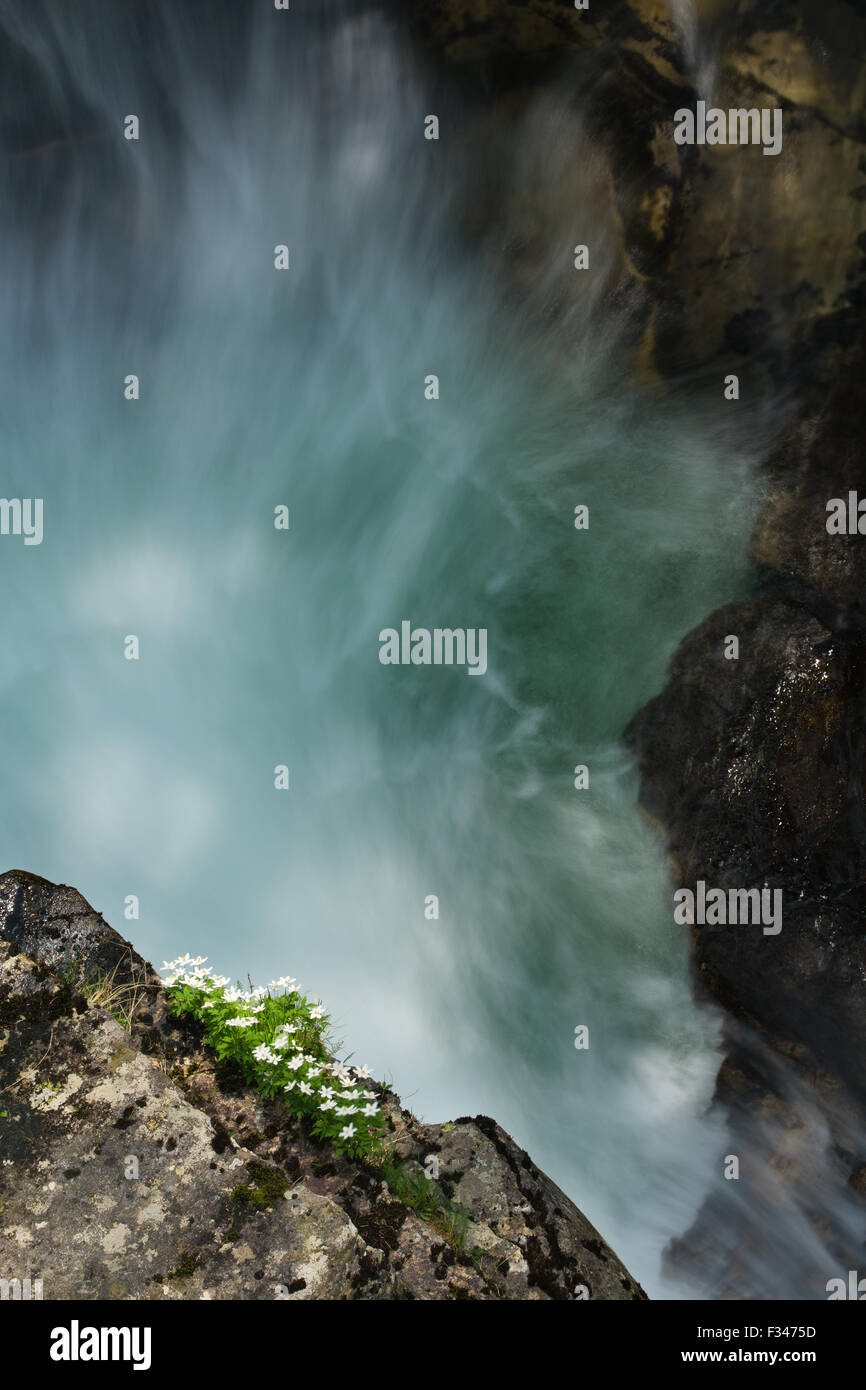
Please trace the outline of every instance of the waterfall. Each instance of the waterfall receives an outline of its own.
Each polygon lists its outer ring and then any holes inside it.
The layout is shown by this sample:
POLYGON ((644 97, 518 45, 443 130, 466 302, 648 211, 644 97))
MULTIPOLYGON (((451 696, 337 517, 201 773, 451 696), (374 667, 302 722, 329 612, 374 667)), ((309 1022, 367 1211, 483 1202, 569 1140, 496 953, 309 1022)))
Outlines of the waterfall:
MULTIPOLYGON (((73 883, 156 963, 190 949, 228 974, 264 981, 289 971, 328 1002, 346 1046, 426 1118, 492 1113, 588 1214, 651 1293, 664 1292, 662 1249, 687 1227, 708 1190, 723 1135, 708 1107, 720 1055, 718 1012, 694 1001, 686 933, 674 925, 667 869, 654 833, 637 814, 635 773, 618 740, 631 715, 659 688, 678 640, 713 608, 746 592, 754 450, 726 421, 724 401, 649 394, 632 383, 623 364, 615 296, 592 296, 567 317, 568 346, 473 247, 463 217, 478 171, 460 149, 465 110, 375 10, 324 4, 232 18, 211 5, 0 4, 0 33, 21 78, 4 94, 0 402, 4 496, 44 500, 43 543, 0 537, 4 659, 0 678, 4 864, 73 883), (474 680, 460 667, 381 664, 379 632, 407 620, 417 628, 485 629, 489 668, 474 680), (442 104, 440 140, 423 139, 434 103, 442 104), (589 507, 589 529, 575 529, 575 506, 589 507), (275 789, 275 767, 289 768, 289 790, 275 789), (123 919, 130 894, 140 899, 140 918, 123 919), (589 768, 589 788, 575 789, 576 766, 589 768), (128 116, 138 116, 139 139, 124 138, 128 116)), ((542 104, 518 128, 511 179, 563 177, 563 145, 550 146, 551 108, 542 104)), ((585 228, 607 226, 601 178, 581 159, 568 172, 585 228)), ((575 232, 565 217, 561 253, 568 277, 575 232)), ((537 269, 545 287, 560 273, 553 260, 537 269)))

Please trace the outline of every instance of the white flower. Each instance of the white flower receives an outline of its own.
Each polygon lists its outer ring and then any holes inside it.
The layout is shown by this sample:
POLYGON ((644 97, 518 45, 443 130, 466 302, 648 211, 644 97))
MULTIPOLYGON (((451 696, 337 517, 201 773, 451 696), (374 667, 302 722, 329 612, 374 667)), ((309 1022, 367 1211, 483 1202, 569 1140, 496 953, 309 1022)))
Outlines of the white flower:
POLYGON ((353 1067, 352 1069, 357 1076, 364 1078, 369 1078, 373 1075, 366 1065, 362 1067, 353 1067))
POLYGON ((311 1095, 313 1092, 313 1088, 305 1081, 301 1081, 298 1088, 300 1092, 306 1095, 311 1095))
POLYGON ((361 1113, 367 1117, 372 1117, 378 1114, 378 1106, 372 1102, 363 1107, 361 1113))
POLYGON ((343 1116, 355 1114, 356 1112, 355 1107, 349 1106, 350 1107, 338 1108, 336 1111, 337 1115, 343 1116))
POLYGON ((290 990, 298 983, 293 977, 284 976, 276 980, 271 982, 268 988, 272 990, 283 988, 290 990))
POLYGON ((322 1101, 320 1107, 321 1110, 327 1111, 335 1108, 335 1103, 333 1099, 329 1098, 322 1101))
POLYGON ((286 1060, 288 1067, 293 1070, 297 1070, 304 1065, 304 1057, 299 1053, 286 1060))
POLYGON ((298 1084, 294 1081, 288 1083, 282 1088, 286 1091, 290 1091, 298 1084))
POLYGON ((226 1026, 237 1027, 250 1027, 255 1026, 256 1021, 252 1018, 244 1016, 239 1016, 225 1020, 226 1026))
POLYGON ((335 1094, 333 1088, 329 1087, 321 1087, 321 1093, 325 1098, 331 1099, 335 1094))
POLYGON ((268 1062, 273 1064, 279 1062, 280 1058, 268 1045, 262 1044, 253 1049, 252 1055, 256 1060, 268 1062))
POLYGON ((356 1134, 356 1129, 354 1125, 351 1124, 344 1126, 340 1132, 339 1139, 347 1139, 352 1137, 356 1134))
POLYGON ((310 1018, 315 1019, 321 1019, 325 1013, 324 1009, 320 1004, 310 1010, 310 1018))

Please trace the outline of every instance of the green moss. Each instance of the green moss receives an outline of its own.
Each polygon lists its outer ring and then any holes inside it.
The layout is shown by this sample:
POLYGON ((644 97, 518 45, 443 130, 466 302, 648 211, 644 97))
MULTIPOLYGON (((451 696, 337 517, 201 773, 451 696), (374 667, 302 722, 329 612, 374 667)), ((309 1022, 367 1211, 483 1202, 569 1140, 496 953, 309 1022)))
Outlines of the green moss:
POLYGON ((252 1185, 239 1184, 231 1193, 231 1201, 240 1207, 253 1206, 256 1210, 263 1211, 274 1206, 285 1194, 289 1186, 289 1179, 279 1170, 257 1162, 253 1162, 246 1165, 252 1185))
POLYGON ((289 1181, 285 1174, 278 1170, 256 1162, 246 1165, 255 1186, 252 1196, 253 1205, 261 1211, 271 1206, 284 1197, 289 1185, 289 1181))
POLYGON ((185 1279, 191 1277, 201 1264, 201 1260, 199 1256, 188 1252, 184 1252, 174 1270, 170 1271, 167 1277, 169 1280, 176 1279, 185 1279))

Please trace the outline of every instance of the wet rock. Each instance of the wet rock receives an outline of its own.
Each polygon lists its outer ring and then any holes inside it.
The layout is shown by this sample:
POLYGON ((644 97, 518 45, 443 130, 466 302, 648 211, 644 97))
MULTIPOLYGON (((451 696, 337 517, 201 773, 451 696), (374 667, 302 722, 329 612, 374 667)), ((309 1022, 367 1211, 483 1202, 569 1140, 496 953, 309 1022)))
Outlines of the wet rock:
POLYGON ((669 847, 675 886, 768 887, 782 892, 782 931, 765 937, 760 926, 692 927, 697 980, 727 1011, 716 1101, 726 1118, 725 1148, 717 1157, 719 1175, 731 1154, 742 1157, 738 1182, 716 1181, 689 1231, 667 1249, 666 1271, 715 1298, 824 1297, 827 1267, 852 1268, 862 1241, 862 1213, 851 1208, 862 1181, 866 1124, 866 930, 866 846, 864 737, 866 650, 854 624, 796 575, 767 572, 763 597, 716 611, 686 638, 675 656, 666 690, 639 713, 627 732, 642 772, 642 803, 669 847), (781 1261, 762 1258, 768 1227, 793 1242, 781 1261), (723 659, 727 635, 740 637, 739 660, 723 659))
POLYGON ((15 870, 0 877, 0 935, 24 955, 32 955, 59 975, 80 981, 117 973, 119 980, 129 979, 137 966, 144 983, 159 985, 159 977, 137 957, 130 943, 119 936, 75 889, 51 883, 33 874, 15 870))
POLYGON ((549 72, 551 65, 600 46, 617 44, 671 75, 676 75, 679 63, 677 30, 665 0, 619 0, 578 10, 572 0, 412 0, 408 13, 430 49, 456 65, 487 64, 502 76, 515 63, 514 71, 526 72, 528 64, 534 64, 538 72, 549 72))
MULTIPOLYGON (((866 213, 866 123, 861 55, 866 39, 866 17, 845 0, 779 0, 771 6, 752 0, 734 6, 703 0, 678 12, 660 0, 624 0, 578 12, 569 0, 420 0, 409 11, 428 48, 454 72, 462 89, 476 91, 504 149, 516 154, 513 183, 507 175, 507 154, 478 189, 472 222, 498 238, 500 272, 556 318, 562 303, 580 299, 587 287, 566 273, 568 240, 558 228, 586 226, 587 203, 596 213, 589 223, 607 305, 632 319, 633 347, 643 374, 694 380, 695 371, 743 373, 752 400, 808 356, 814 327, 846 307, 855 310, 864 292, 866 213), (783 151, 768 158, 759 147, 674 145, 674 113, 700 99, 724 109, 779 108, 783 113, 783 151), (546 138, 533 141, 525 113, 559 90, 563 111, 580 120, 581 139, 571 138, 568 119, 548 123, 546 138), (592 165, 610 170, 605 200, 592 184, 592 165), (552 168, 570 154, 574 178, 552 168), (529 187, 531 206, 520 210, 519 189, 529 187), (528 183, 521 171, 526 165, 536 171, 528 183)), ((563 325, 575 337, 586 317, 576 303, 563 325)))
POLYGON ((279 1103, 266 1101, 237 1081, 202 1042, 200 1028, 172 1021, 153 969, 73 890, 18 871, 0 876, 0 1277, 42 1279, 45 1299, 641 1299, 645 1295, 588 1221, 494 1121, 481 1117, 425 1126, 380 1087, 396 1157, 419 1175, 434 1158, 443 1195, 462 1228, 427 1219, 390 1191, 379 1168, 350 1161, 318 1142, 279 1103), (114 990, 93 995, 109 975, 114 990), (103 997, 124 1024, 94 1001, 103 997))
POLYGON ((779 935, 764 935, 760 926, 694 927, 696 964, 702 980, 728 1008, 758 1023, 781 1043, 802 1043, 821 1065, 866 1093, 862 1059, 866 1036, 863 991, 866 981, 864 789, 864 650, 837 640, 825 625, 803 608, 757 600, 720 609, 686 638, 675 656, 666 690, 636 716, 626 737, 636 752, 642 776, 642 805, 662 829, 672 858, 677 886, 693 887, 699 878, 714 887, 769 887, 783 892, 783 925, 779 935), (725 638, 739 636, 739 660, 725 660, 725 638))
MULTIPOLYGON (((863 536, 829 534, 827 503, 833 498, 847 499, 849 491, 863 488, 862 446, 866 427, 866 404, 862 387, 866 362, 863 352, 849 347, 843 341, 823 343, 821 355, 814 363, 810 385, 797 416, 781 436, 765 466, 767 495, 756 522, 751 544, 753 556, 778 591, 786 590, 799 602, 820 612, 842 641, 862 641, 866 632, 866 547, 863 536)), ((841 338, 847 320, 836 318, 841 338)))

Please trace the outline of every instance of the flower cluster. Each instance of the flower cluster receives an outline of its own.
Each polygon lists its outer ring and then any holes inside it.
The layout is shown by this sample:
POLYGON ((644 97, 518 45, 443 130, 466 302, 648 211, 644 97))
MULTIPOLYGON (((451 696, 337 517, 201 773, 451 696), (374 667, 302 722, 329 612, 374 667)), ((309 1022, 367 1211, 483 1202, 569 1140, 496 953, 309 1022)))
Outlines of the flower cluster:
POLYGON ((325 1041, 330 1020, 320 1001, 312 1002, 302 994, 296 980, 285 976, 264 988, 244 990, 230 986, 228 978, 212 974, 205 966, 206 957, 183 956, 163 966, 164 981, 172 1012, 176 1017, 191 1015, 204 1023, 208 1038, 220 1058, 236 1062, 246 1082, 255 1086, 268 1098, 282 1097, 295 1115, 310 1117, 314 1136, 333 1142, 340 1151, 353 1156, 364 1156, 379 1148, 384 1119, 374 1094, 359 1084, 372 1075, 366 1067, 349 1066, 333 1059, 325 1041))

